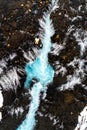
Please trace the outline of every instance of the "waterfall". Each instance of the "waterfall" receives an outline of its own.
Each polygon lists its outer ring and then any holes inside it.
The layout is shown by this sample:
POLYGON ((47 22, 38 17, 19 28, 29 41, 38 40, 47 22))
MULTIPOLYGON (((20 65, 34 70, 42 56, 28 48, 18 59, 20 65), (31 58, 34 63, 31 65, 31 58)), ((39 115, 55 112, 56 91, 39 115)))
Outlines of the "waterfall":
POLYGON ((22 123, 17 129, 18 130, 33 130, 35 125, 35 119, 36 113, 38 109, 40 102, 40 94, 43 90, 45 93, 46 89, 46 86, 53 81, 54 73, 53 67, 49 64, 48 59, 48 54, 51 50, 52 43, 51 42, 51 37, 53 36, 54 32, 55 32, 53 27, 52 20, 50 18, 51 13, 56 9, 59 7, 57 5, 58 1, 56 0, 52 0, 50 6, 49 4, 49 8, 46 13, 44 13, 43 17, 40 21, 39 19, 40 27, 41 27, 40 30, 40 38, 43 45, 42 49, 40 50, 40 54, 36 59, 34 62, 27 63, 25 67, 25 70, 27 75, 24 87, 27 89, 29 89, 32 79, 36 79, 37 82, 34 84, 30 93, 31 95, 31 101, 29 110, 26 116, 26 118, 22 123))

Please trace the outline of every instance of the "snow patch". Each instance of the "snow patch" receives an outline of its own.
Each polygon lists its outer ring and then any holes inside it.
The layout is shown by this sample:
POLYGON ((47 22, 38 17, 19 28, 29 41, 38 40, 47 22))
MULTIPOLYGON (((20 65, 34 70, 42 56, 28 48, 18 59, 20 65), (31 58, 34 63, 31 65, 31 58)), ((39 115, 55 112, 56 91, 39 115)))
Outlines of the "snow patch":
POLYGON ((83 59, 81 59, 73 58, 75 59, 68 64, 66 65, 68 66, 72 66, 74 70, 74 74, 70 75, 67 76, 67 80, 66 84, 61 85, 60 89, 59 87, 58 89, 60 90, 73 89, 75 85, 80 84, 82 84, 82 82, 84 79, 86 75, 85 71, 86 73, 85 62, 87 62, 83 59))
MULTIPOLYGON (((0 91, 0 108, 4 107, 3 106, 3 99, 4 101, 1 89, 0 91)), ((2 119, 2 112, 0 112, 0 122, 2 119)))
POLYGON ((0 122, 2 119, 2 113, 0 111, 0 122))
POLYGON ((10 54, 9 58, 12 60, 18 55, 15 53, 12 54, 10 54))
POLYGON ((0 74, 2 74, 4 69, 6 68, 7 64, 5 60, 3 58, 0 62, 0 74))
POLYGON ((12 115, 10 116, 16 115, 17 117, 22 115, 22 114, 24 111, 23 107, 20 107, 16 108, 11 108, 10 112, 9 110, 8 113, 8 114, 12 115))
POLYGON ((87 31, 82 31, 81 29, 77 29, 75 33, 73 34, 76 39, 76 42, 77 40, 79 47, 80 45, 80 51, 81 57, 83 55, 87 48, 87 31))
POLYGON ((23 50, 23 55, 25 59, 29 62, 33 62, 36 56, 38 56, 39 52, 38 48, 32 48, 32 52, 30 49, 28 52, 24 52, 23 50))
POLYGON ((78 123, 75 129, 73 130, 87 130, 87 106, 85 106, 85 107, 81 113, 80 114, 78 118, 78 123))
POLYGON ((20 78, 19 76, 18 76, 16 68, 12 68, 14 69, 9 70, 7 73, 2 75, 0 79, 0 85, 2 89, 7 90, 12 89, 16 90, 18 88, 16 87, 20 85, 20 80, 19 82, 20 78))

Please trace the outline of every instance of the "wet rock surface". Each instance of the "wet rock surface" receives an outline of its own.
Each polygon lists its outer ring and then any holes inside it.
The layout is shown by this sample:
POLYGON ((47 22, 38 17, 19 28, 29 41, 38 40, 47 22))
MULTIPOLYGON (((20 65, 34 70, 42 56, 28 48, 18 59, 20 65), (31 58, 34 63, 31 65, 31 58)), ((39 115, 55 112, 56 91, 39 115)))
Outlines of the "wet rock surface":
MULTIPOLYGON (((87 31, 87 0, 69 0, 65 1, 61 0, 59 2, 59 7, 51 16, 55 30, 55 34, 52 38, 53 44, 56 42, 57 45, 63 46, 60 52, 56 51, 56 54, 52 53, 49 54, 49 61, 53 66, 55 70, 55 75, 53 83, 48 86, 47 96, 45 100, 41 100, 41 102, 36 118, 37 119, 36 124, 36 130, 74 130, 76 126, 78 120, 78 116, 81 111, 87 103, 87 89, 86 91, 87 83, 87 71, 85 68, 85 77, 80 77, 83 78, 81 83, 74 86, 72 90, 70 88, 61 92, 60 89, 61 85, 67 83, 67 75, 73 75, 79 64, 75 64, 75 67, 68 65, 71 62, 76 58, 81 60, 85 59, 85 67, 87 64, 87 49, 81 57, 80 50, 80 45, 78 45, 74 34, 76 30, 87 31), (63 66, 67 71, 63 74, 61 70, 60 71, 60 66, 63 66)), ((0 74, 0 77, 8 71, 14 67, 17 71, 18 75, 20 75, 20 79, 21 85, 17 87, 16 91, 11 90, 7 91, 2 88, 4 99, 4 105, 1 109, 3 114, 3 118, 0 124, 0 130, 15 130, 25 117, 27 113, 29 107, 30 97, 29 92, 23 88, 24 83, 26 75, 25 72, 19 72, 19 69, 24 71, 24 67, 27 62, 26 58, 24 56, 24 52, 31 52, 34 61, 36 54, 33 49, 35 49, 39 51, 41 47, 41 42, 35 45, 35 39, 39 34, 39 19, 42 18, 43 14, 48 8, 49 1, 45 0, 17 0, 0 0, 0 60, 5 60, 7 66, 3 68, 3 73, 0 74)))

